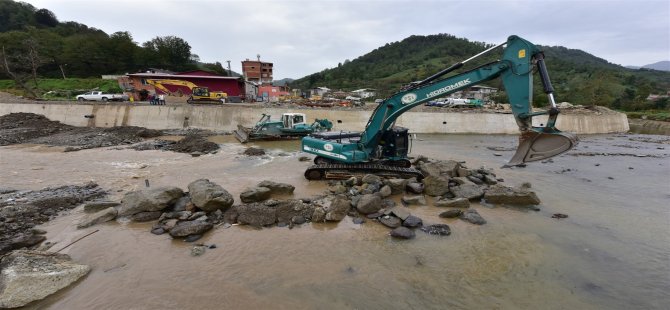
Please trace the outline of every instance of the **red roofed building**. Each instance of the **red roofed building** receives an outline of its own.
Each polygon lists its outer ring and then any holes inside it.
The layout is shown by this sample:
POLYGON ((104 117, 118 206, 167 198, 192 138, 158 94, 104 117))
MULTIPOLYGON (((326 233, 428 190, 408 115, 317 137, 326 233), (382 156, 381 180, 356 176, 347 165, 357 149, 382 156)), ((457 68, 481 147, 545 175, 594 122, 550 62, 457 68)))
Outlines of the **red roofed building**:
MULTIPOLYGON (((175 80, 186 81, 201 87, 207 87, 211 91, 221 91, 227 93, 228 97, 234 102, 237 97, 241 102, 245 97, 244 86, 244 81, 238 77, 221 76, 211 72, 199 70, 171 74, 150 72, 142 73, 135 73, 119 78, 119 84, 126 90, 126 94, 133 97, 134 100, 147 100, 142 95, 142 90, 146 90, 150 94, 161 94, 166 93, 146 82, 150 79, 155 80, 175 80)), ((188 97, 191 93, 191 88, 181 85, 172 85, 163 82, 163 86, 170 91, 169 95, 188 97)))

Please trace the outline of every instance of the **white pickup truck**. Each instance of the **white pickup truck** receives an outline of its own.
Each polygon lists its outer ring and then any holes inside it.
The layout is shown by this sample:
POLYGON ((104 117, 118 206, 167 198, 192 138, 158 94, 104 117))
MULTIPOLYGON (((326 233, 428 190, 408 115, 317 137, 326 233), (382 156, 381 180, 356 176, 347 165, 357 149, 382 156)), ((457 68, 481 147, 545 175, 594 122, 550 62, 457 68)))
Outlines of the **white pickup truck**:
POLYGON ((92 91, 87 93, 76 96, 77 101, 105 101, 103 102, 110 101, 125 101, 129 100, 129 96, 122 94, 106 94, 101 91, 92 91))

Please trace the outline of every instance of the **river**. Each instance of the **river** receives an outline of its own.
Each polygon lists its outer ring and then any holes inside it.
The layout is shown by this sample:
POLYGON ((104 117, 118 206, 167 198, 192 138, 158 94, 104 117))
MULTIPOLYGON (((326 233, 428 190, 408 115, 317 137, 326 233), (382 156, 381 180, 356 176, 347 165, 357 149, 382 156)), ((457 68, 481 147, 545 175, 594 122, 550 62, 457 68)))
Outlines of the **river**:
MULTIPOLYGON (((459 220, 438 218, 441 209, 431 206, 411 206, 411 212, 428 224, 445 223, 452 227, 451 236, 439 237, 418 232, 415 240, 392 240, 386 227, 371 221, 356 226, 349 217, 337 224, 306 224, 292 229, 275 227, 258 230, 242 226, 218 227, 198 242, 217 245, 198 258, 190 256, 191 245, 164 235, 150 235, 150 224, 112 222, 77 231, 74 224, 82 215, 79 208, 44 225, 49 241, 57 241, 56 249, 96 229, 100 230, 63 251, 77 262, 90 265, 93 271, 74 285, 27 307, 31 309, 488 309, 665 309, 670 303, 670 139, 662 136, 624 135, 583 136, 575 149, 546 163, 530 163, 525 168, 499 169, 512 155, 512 151, 492 151, 486 147, 514 148, 516 136, 450 135, 419 135, 412 143, 412 154, 464 161, 468 167, 491 166, 511 187, 529 181, 542 201, 540 211, 473 204, 488 223, 480 227, 459 220), (554 212, 570 215, 565 219, 552 219, 554 212)), ((245 148, 228 136, 211 138, 223 147, 217 154, 195 157, 180 153, 109 148, 63 153, 62 148, 30 145, 0 147, 0 167, 3 171, 2 184, 6 187, 30 189, 95 181, 110 192, 112 199, 120 199, 124 192, 145 188, 145 179, 154 187, 171 184, 186 189, 188 182, 204 177, 225 187, 238 201, 241 190, 265 179, 296 185, 295 198, 319 194, 327 188, 324 182, 308 182, 301 175, 310 162, 299 162, 299 141, 254 143, 270 152, 265 158, 239 155, 245 148)))

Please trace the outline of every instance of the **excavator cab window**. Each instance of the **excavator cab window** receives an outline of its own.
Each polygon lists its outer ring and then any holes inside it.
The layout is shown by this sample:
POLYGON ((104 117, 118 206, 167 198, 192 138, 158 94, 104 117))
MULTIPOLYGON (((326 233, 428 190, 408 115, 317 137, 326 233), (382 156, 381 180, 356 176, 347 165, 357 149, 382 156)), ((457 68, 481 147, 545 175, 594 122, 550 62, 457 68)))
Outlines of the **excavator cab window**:
POLYGON ((386 157, 406 157, 408 152, 408 129, 403 127, 394 127, 390 130, 386 131, 382 137, 383 143, 379 143, 383 146, 383 155, 386 157))

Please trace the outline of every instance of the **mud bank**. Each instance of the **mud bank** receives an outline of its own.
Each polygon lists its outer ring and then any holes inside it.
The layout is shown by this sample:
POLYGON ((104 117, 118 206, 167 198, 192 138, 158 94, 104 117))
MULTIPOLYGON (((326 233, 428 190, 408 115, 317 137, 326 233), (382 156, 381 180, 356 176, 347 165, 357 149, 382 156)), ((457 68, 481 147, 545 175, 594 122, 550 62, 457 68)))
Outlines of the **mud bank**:
POLYGON ((630 131, 634 133, 643 134, 668 135, 670 135, 670 122, 666 122, 650 120, 634 119, 629 119, 630 131))
MULTIPOLYGON (((166 129, 195 128, 230 131, 236 129, 238 124, 249 126, 255 124, 263 112, 277 118, 283 113, 292 112, 304 112, 310 121, 317 118, 326 118, 334 122, 334 130, 363 130, 372 112, 368 110, 339 110, 312 108, 293 108, 287 107, 259 108, 246 105, 203 106, 179 105, 167 106, 131 105, 127 103, 116 104, 36 103, 0 103, 0 115, 19 112, 27 112, 45 115, 49 119, 59 121, 68 125, 94 127, 139 126, 151 129, 166 129)), ((516 134, 518 130, 513 115, 501 112, 481 113, 476 111, 444 112, 413 111, 404 114, 397 120, 397 125, 410 128, 413 133, 467 133, 490 134, 516 134)), ((608 110, 564 113, 558 118, 557 127, 562 130, 582 134, 590 134, 627 132, 629 128, 626 115, 608 110)), ((534 120, 536 126, 540 126, 547 118, 537 116, 534 120)))

